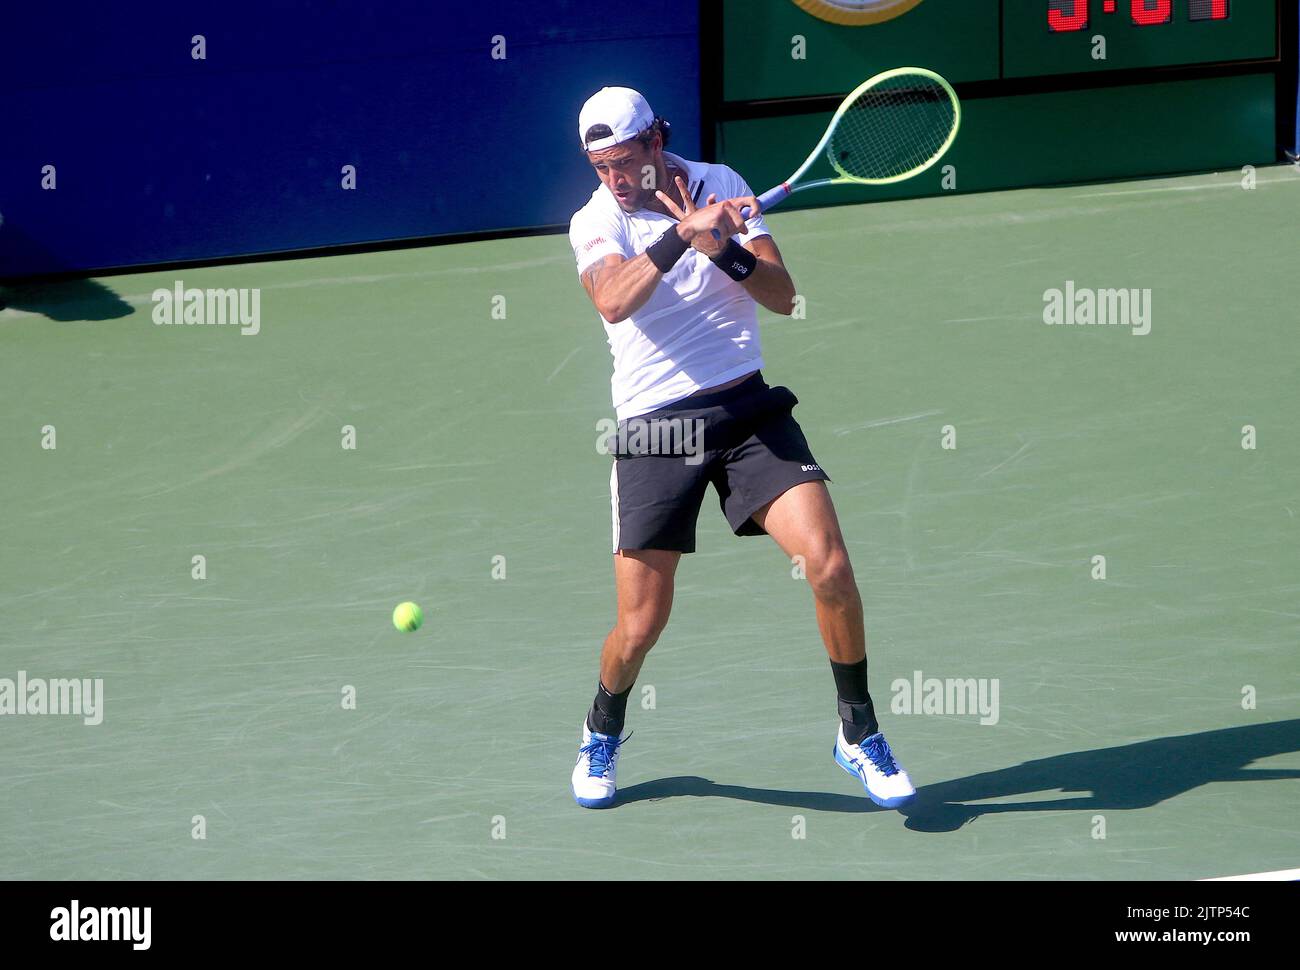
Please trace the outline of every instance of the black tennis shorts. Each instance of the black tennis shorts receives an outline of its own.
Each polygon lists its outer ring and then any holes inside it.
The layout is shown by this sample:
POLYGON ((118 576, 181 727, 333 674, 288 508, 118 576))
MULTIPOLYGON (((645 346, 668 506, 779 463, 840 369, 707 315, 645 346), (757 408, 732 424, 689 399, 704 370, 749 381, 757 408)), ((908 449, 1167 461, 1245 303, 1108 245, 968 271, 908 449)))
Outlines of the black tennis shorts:
POLYGON ((758 371, 740 384, 719 392, 687 398, 641 416, 618 421, 618 431, 606 441, 614 458, 611 476, 613 551, 653 549, 694 553, 696 524, 708 483, 713 484, 730 527, 737 536, 766 534, 750 516, 793 486, 808 481, 830 481, 813 456, 792 411, 798 400, 786 386, 769 387, 758 371))

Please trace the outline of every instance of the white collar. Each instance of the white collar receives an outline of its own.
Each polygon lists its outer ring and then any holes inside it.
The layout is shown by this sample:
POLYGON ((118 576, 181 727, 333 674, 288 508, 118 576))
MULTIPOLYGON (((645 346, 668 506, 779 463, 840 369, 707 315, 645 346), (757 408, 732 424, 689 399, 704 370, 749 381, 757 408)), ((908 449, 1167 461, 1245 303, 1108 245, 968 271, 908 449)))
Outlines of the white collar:
MULTIPOLYGON (((693 197, 697 194, 696 189, 703 181, 706 168, 705 164, 692 162, 665 150, 663 154, 666 159, 673 161, 676 166, 687 173, 688 191, 693 197)), ((695 204, 699 204, 697 199, 695 204)))

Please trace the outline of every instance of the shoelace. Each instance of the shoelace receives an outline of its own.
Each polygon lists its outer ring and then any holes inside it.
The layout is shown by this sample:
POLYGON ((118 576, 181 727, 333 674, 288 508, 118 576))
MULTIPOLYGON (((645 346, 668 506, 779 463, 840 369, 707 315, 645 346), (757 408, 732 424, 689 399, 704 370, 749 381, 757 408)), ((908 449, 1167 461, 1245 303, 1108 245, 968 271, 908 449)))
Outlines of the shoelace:
POLYGON ((605 777, 612 766, 618 748, 632 735, 630 734, 622 739, 599 739, 593 736, 592 740, 586 745, 580 748, 580 754, 590 754, 588 777, 605 777))
POLYGON ((892 754, 891 750, 882 734, 878 734, 864 741, 862 749, 876 768, 887 777, 898 773, 900 769, 892 754))

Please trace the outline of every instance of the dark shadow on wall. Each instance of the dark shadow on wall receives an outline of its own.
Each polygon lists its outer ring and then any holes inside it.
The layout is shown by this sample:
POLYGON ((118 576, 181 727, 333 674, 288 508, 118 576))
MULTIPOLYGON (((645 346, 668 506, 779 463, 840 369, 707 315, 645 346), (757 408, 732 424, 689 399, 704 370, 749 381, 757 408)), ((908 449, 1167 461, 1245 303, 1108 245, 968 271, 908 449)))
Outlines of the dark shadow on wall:
MULTIPOLYGON (((121 318, 130 315, 134 308, 105 285, 91 279, 71 277, 58 278, 57 273, 0 284, 0 307, 41 314, 51 320, 62 322, 98 321, 121 318)), ((61 260, 12 224, 6 223, 0 229, 5 235, 0 244, 0 257, 7 252, 22 252, 25 259, 34 259, 36 264, 46 267, 66 266, 66 261, 61 260)))

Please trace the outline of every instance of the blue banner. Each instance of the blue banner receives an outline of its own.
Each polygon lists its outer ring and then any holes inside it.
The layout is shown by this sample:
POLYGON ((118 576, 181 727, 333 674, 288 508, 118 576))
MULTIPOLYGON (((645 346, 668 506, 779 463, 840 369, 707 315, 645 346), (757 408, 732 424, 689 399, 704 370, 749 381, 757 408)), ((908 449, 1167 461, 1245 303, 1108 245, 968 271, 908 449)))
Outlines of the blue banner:
POLYGON ((0 40, 0 90, 5 91, 4 150, 0 157, 0 277, 203 259, 456 233, 564 224, 596 184, 577 143, 576 116, 585 98, 606 83, 637 87, 674 125, 674 147, 692 157, 700 148, 697 0, 649 0, 622 6, 582 0, 500 0, 461 4, 332 2, 240 3, 20 4, 9 10, 0 40))

